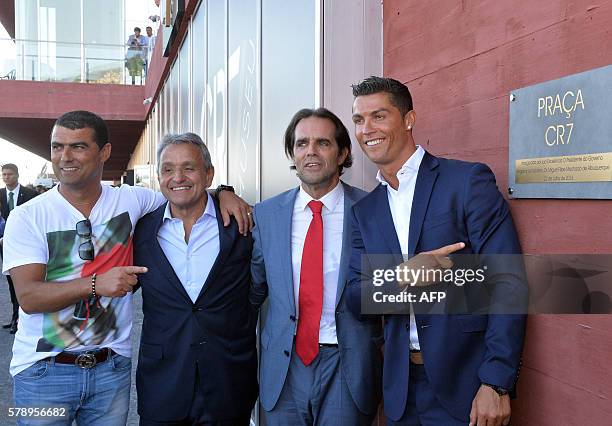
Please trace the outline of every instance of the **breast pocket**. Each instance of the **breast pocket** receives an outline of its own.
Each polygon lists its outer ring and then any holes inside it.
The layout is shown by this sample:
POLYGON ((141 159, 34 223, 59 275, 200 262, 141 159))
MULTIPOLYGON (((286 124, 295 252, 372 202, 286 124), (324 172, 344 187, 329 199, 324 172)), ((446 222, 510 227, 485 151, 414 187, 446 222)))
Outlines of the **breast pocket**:
POLYGON ((428 214, 424 220, 422 229, 423 231, 434 228, 444 225, 450 226, 456 224, 457 220, 457 215, 456 211, 452 210, 450 211, 428 214))

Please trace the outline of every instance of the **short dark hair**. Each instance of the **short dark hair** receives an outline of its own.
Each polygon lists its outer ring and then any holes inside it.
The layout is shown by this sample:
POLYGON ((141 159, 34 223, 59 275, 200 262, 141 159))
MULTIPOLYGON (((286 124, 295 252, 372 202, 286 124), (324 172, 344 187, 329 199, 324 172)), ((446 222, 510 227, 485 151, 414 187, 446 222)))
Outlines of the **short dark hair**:
POLYGON ((285 152, 288 158, 293 158, 294 154, 295 134, 295 130, 299 122, 304 119, 311 117, 315 117, 330 120, 334 125, 336 129, 334 137, 339 148, 340 154, 345 148, 348 153, 344 162, 339 167, 339 173, 343 174, 343 168, 350 168, 353 161, 351 151, 351 142, 349 134, 346 128, 340 119, 332 112, 324 107, 314 109, 305 108, 298 111, 292 118, 285 132, 284 138, 285 152))
POLYGON ((151 26, 147 26, 146 29, 151 29, 152 31, 152 27, 151 26))
POLYGON ((18 174, 18 168, 15 164, 11 163, 7 163, 3 165, 2 165, 1 169, 3 170, 7 169, 12 170, 17 174, 18 174))
POLYGON ((381 77, 371 76, 359 83, 351 86, 354 97, 364 96, 383 92, 389 94, 391 103, 398 109, 403 117, 410 111, 413 110, 413 104, 412 97, 408 88, 400 82, 394 79, 381 77))
POLYGON ((139 27, 135 27, 134 30, 134 32, 139 31, 137 32, 141 32, 141 29, 139 27))
POLYGON ((54 126, 59 126, 73 130, 87 128, 91 128, 94 132, 94 138, 100 150, 106 143, 109 143, 109 135, 108 128, 104 120, 100 117, 92 112, 81 110, 67 112, 59 117, 54 124, 54 126))

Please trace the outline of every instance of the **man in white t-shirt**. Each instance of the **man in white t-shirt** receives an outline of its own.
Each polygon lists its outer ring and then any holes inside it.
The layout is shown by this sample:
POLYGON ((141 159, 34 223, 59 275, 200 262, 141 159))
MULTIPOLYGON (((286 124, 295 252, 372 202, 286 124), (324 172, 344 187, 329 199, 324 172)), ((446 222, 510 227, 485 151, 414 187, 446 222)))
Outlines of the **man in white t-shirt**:
MULTIPOLYGON (((147 271, 145 267, 133 266, 132 239, 137 220, 166 201, 161 194, 144 188, 126 186, 114 187, 101 184, 103 167, 111 152, 106 124, 99 116, 87 111, 74 111, 62 115, 55 123, 51 137, 51 161, 60 185, 13 211, 6 227, 4 241, 5 254, 4 273, 10 271, 21 306, 19 327, 14 343, 10 371, 14 378, 14 406, 19 407, 58 407, 57 413, 69 426, 75 419, 78 425, 125 424, 128 414, 131 367, 132 288, 137 282, 137 274, 147 271)), ((231 208, 239 215, 246 208, 235 203, 231 208)), ((19 424, 27 424, 28 419, 22 417, 19 424)), ((244 229, 243 217, 239 221, 244 229)))

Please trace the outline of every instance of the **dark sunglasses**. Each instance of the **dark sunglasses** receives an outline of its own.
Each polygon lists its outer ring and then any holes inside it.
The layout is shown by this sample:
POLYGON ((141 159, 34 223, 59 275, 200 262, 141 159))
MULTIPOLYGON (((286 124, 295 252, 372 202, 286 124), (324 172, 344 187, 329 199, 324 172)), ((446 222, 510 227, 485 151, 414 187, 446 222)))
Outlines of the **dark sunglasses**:
POLYGON ((91 239, 92 235, 92 227, 90 221, 87 219, 77 222, 76 227, 76 232, 79 237, 86 240, 79 245, 78 253, 79 257, 83 260, 88 260, 90 261, 94 259, 94 246, 91 239))

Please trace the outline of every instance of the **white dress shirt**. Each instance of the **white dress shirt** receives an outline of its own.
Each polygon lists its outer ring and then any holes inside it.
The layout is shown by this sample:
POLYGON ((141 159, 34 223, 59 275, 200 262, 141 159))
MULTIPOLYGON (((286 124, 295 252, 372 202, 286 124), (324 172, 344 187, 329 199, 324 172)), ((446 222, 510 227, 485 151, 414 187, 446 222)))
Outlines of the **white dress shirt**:
MULTIPOLYGON (((419 145, 416 150, 400 169, 396 175, 399 181, 399 185, 397 190, 393 189, 385 180, 380 171, 377 174, 376 179, 386 186, 389 205, 404 260, 407 260, 410 222, 411 213, 418 171, 425 152, 419 145)), ((410 349, 420 350, 417 330, 413 310, 411 304, 410 315, 410 349)))
POLYGON ((12 191, 7 188, 6 189, 6 202, 8 207, 9 195, 9 193, 13 192, 13 199, 14 207, 17 207, 17 200, 19 195, 20 189, 20 184, 18 183, 17 185, 12 191))
POLYGON ((167 203, 162 224, 157 235, 158 241, 165 255, 190 298, 194 303, 198 297, 220 251, 219 231, 215 208, 211 196, 207 193, 208 199, 204 213, 192 227, 188 243, 185 242, 185 233, 182 219, 172 217, 170 203, 167 203))
MULTIPOLYGON (((335 306, 339 275, 339 271, 343 237, 344 213, 344 193, 342 184, 338 183, 334 189, 319 199, 323 204, 322 212, 323 226, 323 274, 324 280, 322 316, 320 322, 319 343, 332 344, 337 344, 335 317, 335 306)), ((307 203, 314 199, 300 187, 300 191, 297 195, 293 210, 291 244, 294 294, 297 314, 299 317, 299 292, 302 255, 306 236, 313 214, 307 203)))

